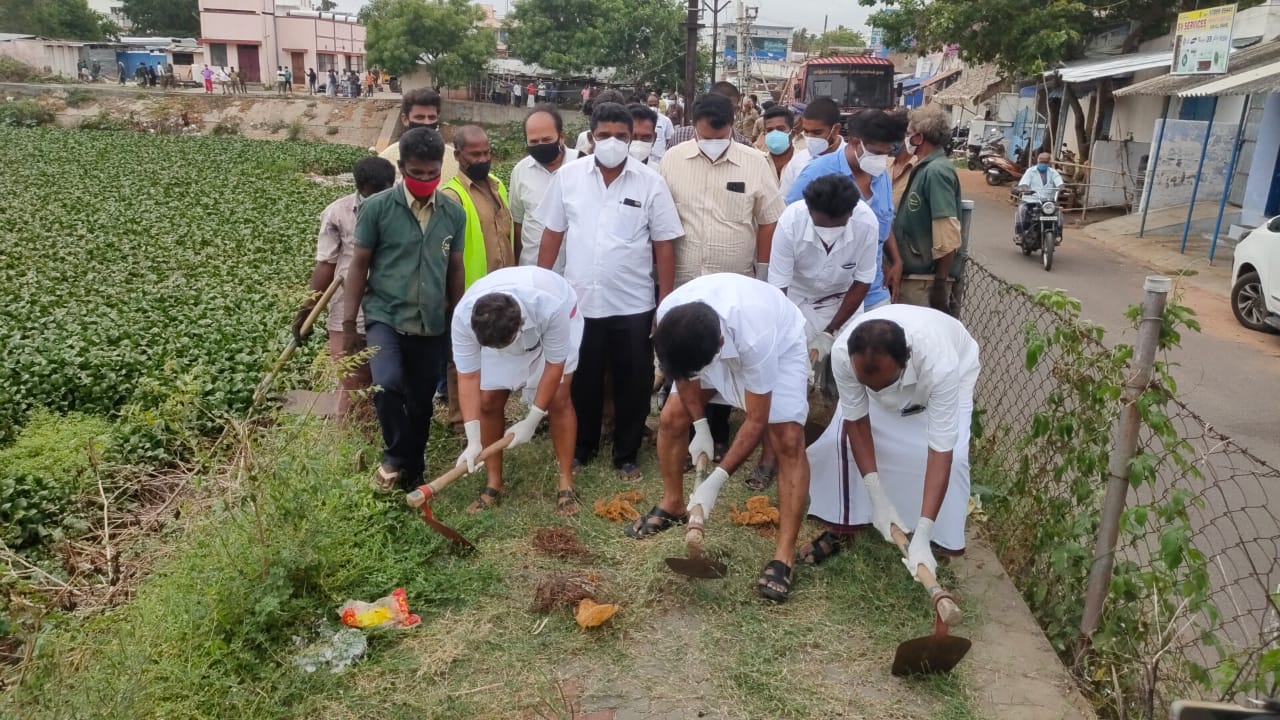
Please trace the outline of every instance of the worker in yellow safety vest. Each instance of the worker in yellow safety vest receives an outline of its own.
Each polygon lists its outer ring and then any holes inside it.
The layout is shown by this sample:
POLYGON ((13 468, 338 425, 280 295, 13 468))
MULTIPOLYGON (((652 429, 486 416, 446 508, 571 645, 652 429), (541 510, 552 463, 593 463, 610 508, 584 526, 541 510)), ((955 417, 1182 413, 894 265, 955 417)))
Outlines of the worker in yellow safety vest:
MULTIPOLYGON (((491 271, 515 265, 517 260, 514 248, 513 224, 506 187, 490 173, 492 158, 490 142, 484 130, 477 126, 470 125, 457 128, 453 137, 459 172, 440 188, 446 197, 459 203, 465 211, 466 225, 464 248, 465 287, 469 287, 476 281, 491 271)), ((462 417, 457 398, 457 374, 451 359, 447 372, 447 385, 450 421, 456 429, 461 426, 462 417)))

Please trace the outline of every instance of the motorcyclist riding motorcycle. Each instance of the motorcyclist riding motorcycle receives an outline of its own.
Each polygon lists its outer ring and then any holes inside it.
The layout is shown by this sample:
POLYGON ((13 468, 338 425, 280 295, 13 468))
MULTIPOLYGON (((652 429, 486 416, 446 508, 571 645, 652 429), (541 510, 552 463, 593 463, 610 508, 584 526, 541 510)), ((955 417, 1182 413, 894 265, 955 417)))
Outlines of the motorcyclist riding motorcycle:
POLYGON ((1027 168, 1018 185, 1028 187, 1032 192, 1022 195, 1022 200, 1015 215, 1014 244, 1022 245, 1022 236, 1034 212, 1046 201, 1057 201, 1059 191, 1065 185, 1060 173, 1052 167, 1050 153, 1043 152, 1038 155, 1037 165, 1027 168))

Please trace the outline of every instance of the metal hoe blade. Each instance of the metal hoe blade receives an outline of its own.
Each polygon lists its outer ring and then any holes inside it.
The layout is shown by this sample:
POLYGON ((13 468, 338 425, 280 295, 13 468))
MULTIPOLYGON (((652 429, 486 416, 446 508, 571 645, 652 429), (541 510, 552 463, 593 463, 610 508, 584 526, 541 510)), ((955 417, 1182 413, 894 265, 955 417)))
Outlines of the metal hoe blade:
POLYGON ((950 672, 967 654, 972 644, 968 638, 947 635, 947 626, 937 619, 934 634, 906 641, 900 644, 896 651, 891 671, 894 676, 904 676, 950 672))
POLYGON ((429 503, 423 505, 421 509, 422 518, 427 525, 459 547, 469 551, 475 551, 475 546, 458 532, 437 520, 431 512, 429 503))
POLYGON ((666 558, 666 563, 673 572, 688 577, 702 579, 723 579, 727 573, 727 567, 724 563, 699 557, 680 558, 679 557, 666 558))

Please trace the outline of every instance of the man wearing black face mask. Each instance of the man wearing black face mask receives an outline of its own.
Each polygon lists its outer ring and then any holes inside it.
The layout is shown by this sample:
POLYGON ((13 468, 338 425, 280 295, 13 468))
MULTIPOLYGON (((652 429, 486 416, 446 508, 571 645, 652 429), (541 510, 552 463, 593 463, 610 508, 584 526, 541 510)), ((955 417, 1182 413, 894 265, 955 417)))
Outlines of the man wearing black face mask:
MULTIPOLYGON (((541 105, 534 108, 526 118, 524 126, 528 156, 515 165, 510 177, 510 210, 514 223, 515 253, 519 265, 526 266, 537 265, 543 226, 536 218, 536 212, 554 175, 561 167, 579 156, 577 150, 564 146, 563 118, 553 105, 541 105)), ((555 272, 563 274, 565 262, 563 246, 552 268, 555 272)))
MULTIPOLYGON (((441 110, 441 98, 438 92, 430 88, 418 88, 404 94, 402 100, 401 124, 405 130, 424 127, 437 131, 441 130, 440 114, 441 110)), ((453 153, 446 151, 441 172, 441 183, 442 187, 459 172, 459 168, 453 153)), ((379 154, 399 169, 399 147, 397 143, 392 143, 379 154)))
MULTIPOLYGON (((516 265, 512 234, 512 221, 506 188, 500 180, 490 174, 492 158, 490 142, 484 130, 477 126, 469 125, 458 128, 454 134, 454 154, 461 171, 441 186, 441 194, 459 203, 467 216, 465 238, 468 245, 464 254, 465 288, 490 272, 516 265)), ((459 404, 456 371, 451 361, 447 369, 447 388, 451 422, 457 427, 463 420, 459 404)))

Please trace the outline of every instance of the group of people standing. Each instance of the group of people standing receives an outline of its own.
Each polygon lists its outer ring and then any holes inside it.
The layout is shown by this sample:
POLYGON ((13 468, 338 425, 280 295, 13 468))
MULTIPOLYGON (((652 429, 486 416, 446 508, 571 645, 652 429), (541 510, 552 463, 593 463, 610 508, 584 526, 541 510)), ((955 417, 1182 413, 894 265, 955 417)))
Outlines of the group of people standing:
MULTIPOLYGON (((725 82, 695 101, 686 127, 662 123, 657 95, 636 103, 611 90, 594 97, 585 147, 567 146, 562 117, 554 105, 535 105, 524 121, 527 155, 514 168, 509 189, 491 173, 490 140, 479 126, 457 127, 449 150, 439 129, 440 95, 428 89, 405 94, 400 142, 355 166, 357 191, 324 211, 311 288, 318 293, 340 274, 346 279, 329 319, 331 354, 351 357, 373 347, 367 374, 344 376, 344 392, 371 381, 385 452, 373 480, 379 488, 409 490, 423 482, 433 396, 445 374, 452 421, 467 441, 456 463, 477 469, 482 451, 509 435, 507 451, 531 440, 545 417, 558 464, 556 508, 566 516, 578 511, 573 475, 601 452, 606 396, 613 404, 612 467, 625 481, 641 481, 640 457, 656 379, 672 387, 656 428, 661 498, 626 534, 641 539, 685 523, 694 504, 711 513, 717 488, 762 449, 747 484, 764 490, 776 482, 781 520, 774 553, 756 582, 759 594, 780 603, 789 596, 796 562, 819 564, 868 523, 888 539, 894 526, 912 535, 908 566, 936 568, 933 551, 961 552, 968 493, 967 431, 979 365, 977 345, 950 311, 946 291, 935 292, 931 308, 893 304, 902 272, 933 272, 944 289, 959 243, 959 183, 942 149, 951 128, 941 109, 926 106, 910 115, 864 110, 847 123, 847 141, 820 101, 809 104, 799 125, 787 109, 764 112, 764 150, 752 146, 740 128, 742 105, 737 89, 725 82), (806 449, 804 429, 813 377, 839 397, 839 411, 822 438, 806 449), (686 497, 682 479, 688 462, 714 463, 707 481, 686 497), (823 534, 797 549, 797 537, 806 512, 828 524, 823 534), (528 407, 525 418, 504 429, 506 401, 516 391, 528 407), (786 192, 779 181, 801 154, 792 145, 800 136, 809 152, 786 192), (735 435, 730 428, 731 407, 745 415, 735 435)), ((483 462, 488 482, 469 510, 483 512, 499 505, 505 486, 500 452, 483 462)), ((298 310, 295 334, 310 311, 311 299, 298 310)))

